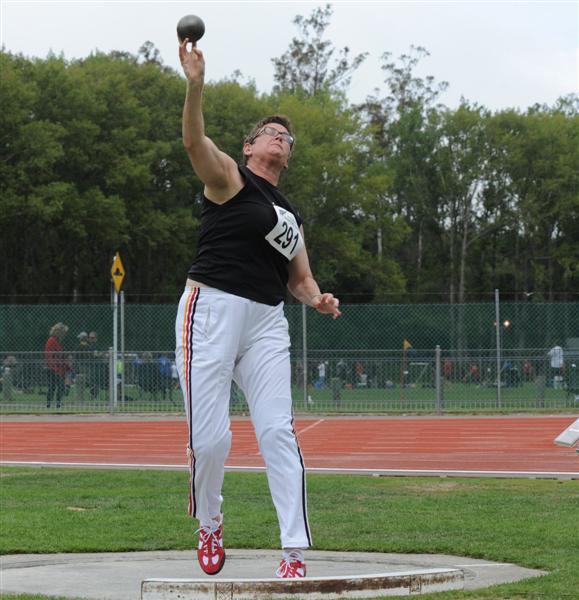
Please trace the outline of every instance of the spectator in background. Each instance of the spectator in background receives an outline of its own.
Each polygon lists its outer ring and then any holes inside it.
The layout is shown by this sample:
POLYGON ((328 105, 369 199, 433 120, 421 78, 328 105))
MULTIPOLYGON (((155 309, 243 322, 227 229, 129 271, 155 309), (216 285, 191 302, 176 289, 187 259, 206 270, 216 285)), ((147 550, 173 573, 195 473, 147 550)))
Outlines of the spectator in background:
POLYGON ((90 356, 89 353, 91 349, 89 343, 88 338, 88 334, 83 331, 77 335, 78 343, 75 355, 75 362, 77 366, 77 371, 81 370, 83 366, 85 366, 88 361, 90 356))
POLYGON ((48 375, 47 408, 50 408, 53 397, 57 408, 61 408, 62 397, 65 392, 65 383, 67 374, 71 369, 69 361, 65 358, 62 343, 68 331, 68 327, 62 323, 57 323, 51 329, 45 345, 44 354, 48 375))
POLYGON ((564 362, 564 358, 563 349, 557 343, 548 351, 548 356, 550 361, 551 375, 549 384, 554 388, 562 387, 562 377, 564 362))
POLYGON ((137 358, 135 362, 137 382, 143 392, 155 393, 161 390, 161 377, 159 367, 159 363, 154 360, 152 353, 147 351, 148 352, 143 352, 141 358, 137 358))
POLYGON ((323 389, 326 385, 326 363, 321 360, 317 367, 318 374, 318 378, 315 387, 318 389, 323 389))
POLYGON ((337 364, 336 369, 336 375, 338 379, 340 379, 342 386, 346 381, 348 377, 348 368, 344 359, 340 358, 337 364))
POLYGON ((355 367, 356 377, 356 387, 360 388, 360 387, 364 388, 367 387, 367 379, 368 377, 366 371, 365 365, 361 362, 357 362, 355 367))
POLYGON ((78 346, 77 350, 81 352, 85 352, 89 350, 90 350, 88 338, 88 334, 83 331, 78 334, 77 339, 78 337, 78 346))
POLYGON ((77 399, 78 401, 83 402, 85 389, 87 387, 89 374, 88 372, 90 359, 89 350, 88 334, 84 331, 78 334, 78 344, 75 356, 74 366, 75 368, 75 384, 77 399))
POLYGON ((13 386, 15 378, 15 374, 17 367, 17 360, 15 356, 9 355, 3 360, 0 375, 0 389, 2 392, 4 401, 12 401, 12 396, 13 386))
POLYGON ((172 364, 170 359, 165 355, 160 355, 158 358, 159 371, 160 377, 160 386, 163 394, 163 398, 166 399, 167 393, 170 400, 172 399, 172 388, 171 384, 172 380, 172 364))
POLYGON ((450 380, 452 376, 453 372, 453 362, 448 358, 447 357, 444 361, 443 366, 443 373, 444 377, 446 380, 450 380))
POLYGON ((90 331, 87 338, 88 344, 87 348, 90 352, 87 356, 87 376, 92 400, 96 400, 101 389, 106 389, 108 385, 108 357, 106 353, 98 351, 98 335, 96 331, 90 331))
POLYGON ((534 371, 532 363, 528 360, 527 359, 523 362, 522 369, 523 377, 526 382, 531 381, 533 378, 534 371))
POLYGON ((95 351, 97 350, 98 338, 97 332, 95 331, 91 331, 88 335, 87 341, 88 340, 89 349, 95 351))
POLYGON ((465 383, 480 383, 480 371, 478 365, 475 363, 471 363, 468 369, 468 371, 465 375, 464 380, 465 383))
POLYGON ((521 384, 521 380, 519 372, 516 366, 510 360, 506 360, 503 366, 503 370, 505 378, 505 387, 519 387, 521 384))
POLYGON ((178 369, 174 360, 171 364, 171 372, 172 386, 175 390, 179 389, 180 384, 179 381, 178 369))

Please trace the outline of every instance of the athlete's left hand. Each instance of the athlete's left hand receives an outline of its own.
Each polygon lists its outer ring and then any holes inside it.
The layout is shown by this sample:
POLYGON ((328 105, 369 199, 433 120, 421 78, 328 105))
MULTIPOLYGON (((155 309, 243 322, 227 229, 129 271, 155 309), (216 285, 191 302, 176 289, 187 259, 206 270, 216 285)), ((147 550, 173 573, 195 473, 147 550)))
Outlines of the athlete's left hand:
POLYGON ((338 307, 340 303, 338 299, 334 297, 332 293, 324 293, 313 297, 312 302, 312 307, 319 312, 325 314, 331 314, 334 320, 342 314, 338 307))

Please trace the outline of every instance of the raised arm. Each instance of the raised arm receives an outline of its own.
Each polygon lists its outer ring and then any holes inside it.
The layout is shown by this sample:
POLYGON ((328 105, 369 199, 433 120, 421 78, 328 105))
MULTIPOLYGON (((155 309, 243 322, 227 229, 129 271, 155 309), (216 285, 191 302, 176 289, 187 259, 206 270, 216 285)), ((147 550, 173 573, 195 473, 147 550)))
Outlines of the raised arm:
POLYGON ((195 172, 199 178, 205 185, 205 195, 211 200, 217 203, 223 203, 235 195, 243 186, 243 181, 234 160, 218 148, 212 140, 205 135, 204 120, 202 110, 202 99, 204 80, 205 64, 202 52, 193 44, 190 51, 187 47, 189 42, 186 38, 179 46, 179 56, 187 82, 187 88, 183 111, 183 120, 182 127, 183 143, 195 172))

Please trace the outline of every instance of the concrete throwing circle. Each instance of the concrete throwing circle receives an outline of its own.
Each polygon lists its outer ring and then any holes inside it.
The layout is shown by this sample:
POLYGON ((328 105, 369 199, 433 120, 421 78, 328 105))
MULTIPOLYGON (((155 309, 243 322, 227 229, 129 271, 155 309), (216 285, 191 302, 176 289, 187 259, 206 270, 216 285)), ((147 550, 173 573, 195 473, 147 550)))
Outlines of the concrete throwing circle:
POLYGON ((544 571, 525 568, 513 564, 439 554, 406 554, 355 552, 306 551, 307 577, 298 581, 273 579, 281 557, 280 551, 239 549, 228 549, 226 564, 220 574, 212 578, 201 573, 194 550, 141 552, 7 555, 1 557, 0 593, 7 592, 79 597, 96 600, 152 600, 166 597, 172 600, 190 600, 199 597, 215 600, 251 598, 282 598, 276 590, 282 591, 285 598, 296 600, 300 598, 336 598, 339 589, 343 590, 340 598, 371 597, 374 590, 382 589, 378 595, 415 595, 435 590, 434 586, 455 586, 435 589, 459 589, 471 590, 543 575, 544 571), (208 587, 208 595, 200 596, 191 588, 195 583, 208 587), (173 590, 164 596, 160 594, 173 590))

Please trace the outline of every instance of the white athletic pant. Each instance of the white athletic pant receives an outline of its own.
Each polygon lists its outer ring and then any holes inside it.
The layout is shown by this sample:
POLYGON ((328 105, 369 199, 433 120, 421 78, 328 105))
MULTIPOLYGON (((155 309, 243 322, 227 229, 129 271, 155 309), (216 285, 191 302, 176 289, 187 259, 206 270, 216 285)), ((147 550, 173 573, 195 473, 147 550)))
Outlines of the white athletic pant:
POLYGON ((239 386, 246 396, 260 451, 265 461, 270 490, 279 521, 282 548, 306 548, 312 545, 307 516, 305 469, 293 426, 291 390, 288 325, 283 312, 283 304, 270 306, 214 289, 204 288, 185 288, 180 301, 176 323, 176 360, 188 419, 191 475, 189 512, 203 524, 221 513, 224 467, 231 445, 229 407, 232 378, 239 386))

